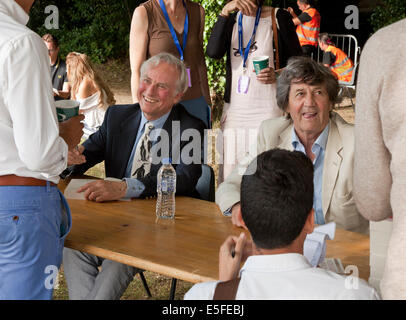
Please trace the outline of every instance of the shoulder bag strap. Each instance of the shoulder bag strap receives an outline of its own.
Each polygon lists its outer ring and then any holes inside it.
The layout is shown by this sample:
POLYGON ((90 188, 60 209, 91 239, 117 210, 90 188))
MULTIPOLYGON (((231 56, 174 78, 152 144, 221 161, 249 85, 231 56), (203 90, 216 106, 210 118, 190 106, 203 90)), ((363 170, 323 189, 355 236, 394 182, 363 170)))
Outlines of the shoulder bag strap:
POLYGON ((227 281, 223 282, 219 282, 217 285, 214 293, 213 300, 235 300, 238 288, 241 278, 237 278, 227 281))
POLYGON ((275 53, 275 70, 278 70, 279 68, 279 55, 278 36, 276 22, 275 9, 273 6, 271 13, 272 19, 273 37, 274 37, 275 53))

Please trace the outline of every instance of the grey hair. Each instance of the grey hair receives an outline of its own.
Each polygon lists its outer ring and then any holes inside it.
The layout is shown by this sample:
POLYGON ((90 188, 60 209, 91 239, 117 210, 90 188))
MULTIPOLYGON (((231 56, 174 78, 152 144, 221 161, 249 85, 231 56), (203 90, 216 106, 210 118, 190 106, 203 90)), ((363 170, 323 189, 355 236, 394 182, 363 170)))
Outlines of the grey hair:
POLYGON ((290 88, 292 83, 305 83, 311 85, 325 84, 329 99, 333 106, 341 100, 338 98, 339 86, 337 79, 328 68, 323 65, 316 62, 309 57, 299 56, 290 58, 287 65, 277 80, 277 91, 276 96, 278 107, 285 112, 289 104, 289 98, 290 88))
POLYGON ((181 92, 181 93, 185 93, 188 87, 188 74, 185 66, 182 61, 171 54, 164 52, 158 54, 153 56, 147 60, 142 63, 140 70, 140 75, 142 79, 144 74, 152 68, 158 66, 162 61, 174 67, 178 71, 177 88, 177 94, 181 92))

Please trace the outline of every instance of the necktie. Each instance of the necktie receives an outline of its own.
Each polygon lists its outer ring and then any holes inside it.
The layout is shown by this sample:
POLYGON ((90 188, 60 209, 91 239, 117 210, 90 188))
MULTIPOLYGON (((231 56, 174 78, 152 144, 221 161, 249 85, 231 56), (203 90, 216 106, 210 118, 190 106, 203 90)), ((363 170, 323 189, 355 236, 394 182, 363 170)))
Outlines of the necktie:
POLYGON ((154 127, 152 123, 146 122, 144 132, 140 138, 137 145, 134 157, 132 168, 132 172, 131 177, 138 179, 142 178, 148 174, 151 168, 150 153, 152 142, 149 136, 151 131, 154 127))

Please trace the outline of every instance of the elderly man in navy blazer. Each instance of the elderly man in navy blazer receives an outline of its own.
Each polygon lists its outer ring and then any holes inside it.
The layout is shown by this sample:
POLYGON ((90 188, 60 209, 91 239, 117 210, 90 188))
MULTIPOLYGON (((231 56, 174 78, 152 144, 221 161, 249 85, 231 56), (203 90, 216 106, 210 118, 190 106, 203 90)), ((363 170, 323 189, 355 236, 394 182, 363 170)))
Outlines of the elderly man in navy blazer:
MULTIPOLYGON (((114 179, 101 180, 89 183, 80 188, 77 192, 83 192, 87 200, 100 202, 120 199, 125 197, 142 198, 156 195, 158 169, 161 167, 161 159, 170 157, 177 174, 176 192, 181 195, 198 196, 195 186, 201 174, 201 154, 205 123, 189 114, 179 102, 188 85, 187 71, 180 60, 167 53, 161 53, 145 61, 141 68, 141 76, 137 104, 108 107, 102 127, 95 133, 74 153, 69 154, 73 159, 82 155, 86 157, 86 163, 74 167, 72 173, 84 173, 87 169, 104 160, 105 164, 106 176, 114 179), (146 157, 149 161, 145 162, 146 157)), ((71 249, 64 248, 64 271, 68 286, 70 299, 119 299, 134 276, 140 270, 129 266, 71 249)))

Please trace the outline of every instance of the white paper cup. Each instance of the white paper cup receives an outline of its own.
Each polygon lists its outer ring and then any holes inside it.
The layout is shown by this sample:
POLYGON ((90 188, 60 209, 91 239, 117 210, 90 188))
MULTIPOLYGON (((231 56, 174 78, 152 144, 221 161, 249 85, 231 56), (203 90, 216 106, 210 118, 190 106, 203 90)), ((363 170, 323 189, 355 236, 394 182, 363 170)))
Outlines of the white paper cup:
POLYGON ((79 107, 80 103, 78 101, 74 100, 57 100, 59 101, 55 101, 56 111, 57 111, 58 121, 61 122, 65 121, 79 114, 79 107))

